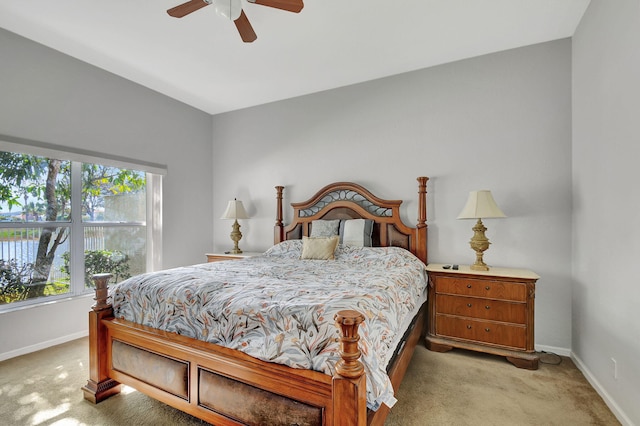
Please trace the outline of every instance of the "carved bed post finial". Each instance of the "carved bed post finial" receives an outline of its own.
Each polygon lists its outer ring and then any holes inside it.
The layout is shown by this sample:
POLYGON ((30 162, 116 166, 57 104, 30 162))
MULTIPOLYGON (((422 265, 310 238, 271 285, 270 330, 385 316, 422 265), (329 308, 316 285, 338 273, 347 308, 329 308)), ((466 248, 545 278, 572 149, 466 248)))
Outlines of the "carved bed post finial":
POLYGON ((104 273, 100 274, 94 274, 92 278, 95 284, 95 291, 96 297, 93 299, 97 302, 91 307, 95 311, 99 311, 104 310, 110 308, 110 306, 107 302, 108 294, 108 282, 112 277, 113 275, 109 273, 104 273))
POLYGON ((108 282, 112 274, 105 273, 92 275, 96 288, 96 301, 89 313, 89 379, 86 385, 82 387, 85 399, 94 403, 97 403, 121 391, 121 386, 118 382, 108 377, 107 350, 107 345, 110 344, 106 327, 102 322, 103 319, 111 317, 113 314, 112 306, 107 302, 108 294, 108 282))
POLYGON ((274 244, 280 243, 284 240, 283 229, 283 212, 282 208, 283 192, 284 186, 276 186, 275 188, 277 192, 277 202, 276 221, 274 229, 274 244))
POLYGON ((334 318, 341 334, 340 353, 341 358, 336 364, 336 373, 332 379, 333 399, 333 426, 365 426, 367 422, 366 389, 366 378, 363 365, 359 360, 361 353, 358 347, 359 336, 358 327, 364 320, 364 316, 355 310, 344 310, 338 312, 334 318))
POLYGON ((336 323, 339 327, 341 331, 341 345, 340 354, 342 359, 337 362, 336 367, 336 371, 342 376, 350 378, 356 378, 362 375, 364 370, 362 363, 359 360, 361 353, 358 347, 358 343, 360 339, 358 332, 358 327, 364 320, 364 316, 358 312, 353 310, 344 310, 338 312, 335 316, 336 323))

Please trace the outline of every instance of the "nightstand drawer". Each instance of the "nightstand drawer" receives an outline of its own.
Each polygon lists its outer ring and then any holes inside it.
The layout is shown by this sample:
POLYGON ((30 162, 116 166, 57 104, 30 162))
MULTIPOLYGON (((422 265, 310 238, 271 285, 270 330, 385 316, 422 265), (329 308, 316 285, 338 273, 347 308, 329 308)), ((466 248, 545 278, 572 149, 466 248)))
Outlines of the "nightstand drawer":
POLYGON ((526 328, 525 326, 477 320, 438 314, 436 317, 436 335, 464 339, 471 341, 488 343, 522 350, 526 349, 526 328))
POLYGON ((522 324, 526 324, 526 305, 523 303, 517 303, 487 299, 483 299, 442 294, 436 294, 436 313, 477 318, 513 323, 522 324))
POLYGON ((526 287, 525 285, 487 279, 478 279, 450 276, 438 276, 437 281, 436 292, 442 294, 449 294, 481 297, 486 298, 524 302, 527 300, 526 287))

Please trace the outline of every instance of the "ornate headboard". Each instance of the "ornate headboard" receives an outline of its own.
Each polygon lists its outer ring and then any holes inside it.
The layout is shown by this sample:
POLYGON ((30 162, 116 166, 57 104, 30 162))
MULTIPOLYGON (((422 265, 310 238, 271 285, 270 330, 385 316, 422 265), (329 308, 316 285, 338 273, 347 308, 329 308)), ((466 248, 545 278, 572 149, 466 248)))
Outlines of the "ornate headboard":
POLYGON ((313 220, 324 219, 353 219, 360 218, 374 220, 373 237, 373 245, 381 247, 396 246, 409 250, 426 264, 427 260, 426 188, 428 177, 418 177, 418 222, 416 227, 407 226, 401 221, 399 209, 402 201, 380 199, 358 184, 346 182, 339 182, 328 185, 323 188, 307 201, 291 204, 294 210, 292 222, 288 226, 283 226, 283 216, 282 203, 284 186, 276 186, 277 196, 277 212, 274 233, 274 243, 278 243, 286 240, 297 239, 310 235, 311 224, 313 220))

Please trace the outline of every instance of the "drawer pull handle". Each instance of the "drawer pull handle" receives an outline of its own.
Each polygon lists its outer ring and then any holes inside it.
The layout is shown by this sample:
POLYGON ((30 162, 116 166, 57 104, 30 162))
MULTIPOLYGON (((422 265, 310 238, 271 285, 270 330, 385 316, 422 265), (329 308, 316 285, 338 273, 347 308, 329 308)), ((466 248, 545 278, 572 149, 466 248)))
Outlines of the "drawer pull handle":
POLYGON ((485 309, 489 310, 491 308, 489 307, 491 306, 487 305, 486 304, 485 309))
POLYGON ((472 285, 471 284, 467 284, 467 288, 470 288, 468 289, 472 288, 472 285))
POLYGON ((471 330, 470 329, 473 327, 471 325, 467 325, 467 329, 471 330))
POLYGON ((469 303, 468 302, 467 307, 471 308, 469 307, 472 307, 472 305, 473 304, 469 303))
POLYGON ((485 328, 486 333, 487 332, 490 332, 490 328, 485 328))
POLYGON ((490 286, 486 286, 485 288, 486 290, 490 290, 490 286))

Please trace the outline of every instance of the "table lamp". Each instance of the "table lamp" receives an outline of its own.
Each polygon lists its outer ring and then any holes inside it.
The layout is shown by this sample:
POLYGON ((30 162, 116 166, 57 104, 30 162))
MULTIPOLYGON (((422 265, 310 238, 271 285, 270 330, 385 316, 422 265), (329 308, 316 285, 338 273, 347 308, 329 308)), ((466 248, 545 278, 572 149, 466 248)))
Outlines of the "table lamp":
POLYGON ((237 219, 247 219, 249 218, 243 206, 242 202, 234 198, 234 200, 229 201, 226 210, 220 219, 233 219, 232 231, 230 235, 231 239, 234 243, 234 248, 229 252, 235 254, 239 254, 243 252, 238 245, 239 242, 242 237, 242 233, 240 231, 240 226, 237 219))
POLYGON ((483 252, 489 248, 490 243, 485 234, 486 228, 482 222, 482 218, 502 218, 506 216, 500 209, 495 202, 491 193, 489 190, 470 191, 467 202, 457 219, 477 219, 477 223, 473 228, 474 234, 470 241, 470 246, 476 253, 476 260, 474 264, 469 267, 473 270, 487 271, 490 268, 483 262, 483 252))

